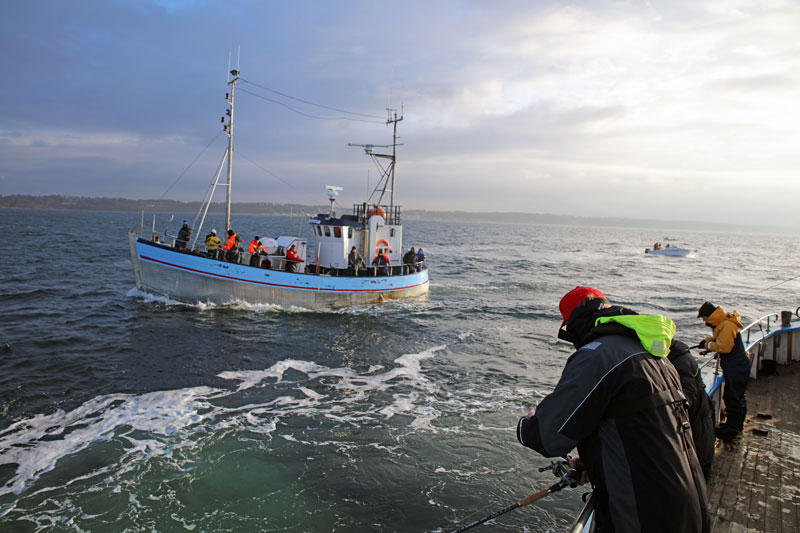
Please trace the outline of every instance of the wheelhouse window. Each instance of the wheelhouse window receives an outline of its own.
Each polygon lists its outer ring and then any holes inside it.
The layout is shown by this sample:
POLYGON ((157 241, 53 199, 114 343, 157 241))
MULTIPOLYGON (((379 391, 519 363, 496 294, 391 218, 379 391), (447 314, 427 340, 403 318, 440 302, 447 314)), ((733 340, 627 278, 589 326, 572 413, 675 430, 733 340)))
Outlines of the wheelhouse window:
POLYGON ((334 229, 334 237, 337 238, 341 238, 342 234, 341 233, 341 227, 336 226, 336 227, 332 228, 334 229))
POLYGON ((329 226, 325 226, 324 228, 324 232, 326 237, 330 237, 330 228, 329 226))

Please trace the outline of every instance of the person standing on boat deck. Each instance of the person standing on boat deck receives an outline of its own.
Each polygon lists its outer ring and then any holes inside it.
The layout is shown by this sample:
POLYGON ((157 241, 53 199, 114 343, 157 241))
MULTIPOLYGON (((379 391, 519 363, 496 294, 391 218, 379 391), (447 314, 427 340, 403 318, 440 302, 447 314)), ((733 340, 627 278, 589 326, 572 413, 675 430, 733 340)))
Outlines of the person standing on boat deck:
POLYGON ((221 242, 221 240, 217 237, 216 230, 212 229, 210 233, 205 237, 205 241, 207 253, 208 257, 216 258, 217 254, 217 249, 221 242))
POLYGON ((365 267, 365 263, 363 258, 360 254, 355 246, 353 246, 348 256, 348 269, 352 271, 352 276, 357 276, 358 272, 361 267, 365 267))
POLYGON ((297 254, 295 250, 296 248, 295 244, 291 244, 286 253, 286 272, 294 272, 297 264, 303 261, 297 254))
POLYGON ((187 221, 184 220, 181 228, 178 233, 175 245, 175 249, 186 250, 186 245, 190 238, 191 234, 191 228, 189 228, 187 221))
POLYGON ((668 357, 669 360, 677 370, 683 392, 688 402, 688 413, 697 454, 706 482, 710 477, 712 463, 715 451, 714 416, 714 409, 699 371, 697 363, 686 344, 673 338, 668 357))
POLYGON ((225 257, 228 261, 238 263, 238 259, 239 245, 240 240, 238 236, 233 229, 228 229, 227 233, 228 237, 226 244, 219 247, 226 251, 225 257))
POLYGON ((403 257, 403 261, 405 273, 409 274, 415 271, 417 259, 417 254, 413 246, 403 257))
POLYGON ((420 272, 423 267, 423 263, 425 262, 425 254, 422 248, 418 248, 420 249, 417 252, 417 257, 416 272, 420 272))
POLYGON ((260 266, 260 255, 266 252, 261 242, 259 236, 255 236, 253 240, 249 245, 249 253, 251 254, 250 261, 250 266, 260 266))
POLYGON ((746 395, 746 387, 750 372, 750 361, 748 357, 739 331, 743 327, 737 310, 727 314, 724 309, 709 302, 704 302, 698 312, 698 318, 702 318, 705 324, 713 329, 713 333, 700 342, 699 347, 707 352, 717 352, 720 356, 720 365, 722 369, 724 380, 723 400, 725 405, 725 422, 717 428, 716 433, 720 438, 730 437, 742 432, 747 410, 746 395))
POLYGON ((380 248, 376 257, 372 260, 372 265, 376 267, 381 267, 376 269, 376 275, 380 275, 384 276, 388 274, 388 268, 391 262, 389 258, 385 254, 384 248, 380 248))
POLYGON ((576 287, 562 298, 559 305, 563 320, 558 337, 573 344, 576 350, 568 359, 555 389, 517 423, 517 440, 547 457, 564 456, 576 447, 580 456, 570 461, 574 465, 581 461, 594 488, 597 504, 595 514, 599 532, 710 532, 707 489, 695 449, 684 398, 676 370, 666 357, 675 329, 674 323, 667 317, 638 315, 635 311, 609 304, 603 293, 590 287, 576 287))

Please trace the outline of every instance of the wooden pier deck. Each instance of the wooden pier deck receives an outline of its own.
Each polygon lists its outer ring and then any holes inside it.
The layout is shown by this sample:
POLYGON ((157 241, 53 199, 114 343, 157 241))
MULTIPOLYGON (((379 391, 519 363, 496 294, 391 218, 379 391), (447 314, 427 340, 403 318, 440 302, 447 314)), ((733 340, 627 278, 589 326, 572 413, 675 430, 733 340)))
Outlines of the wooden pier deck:
POLYGON ((800 532, 800 404, 800 363, 795 362, 787 366, 778 366, 777 375, 763 376, 749 381, 747 391, 748 413, 744 433, 727 442, 718 441, 709 484, 709 496, 712 519, 712 531, 716 533, 763 532, 800 532))

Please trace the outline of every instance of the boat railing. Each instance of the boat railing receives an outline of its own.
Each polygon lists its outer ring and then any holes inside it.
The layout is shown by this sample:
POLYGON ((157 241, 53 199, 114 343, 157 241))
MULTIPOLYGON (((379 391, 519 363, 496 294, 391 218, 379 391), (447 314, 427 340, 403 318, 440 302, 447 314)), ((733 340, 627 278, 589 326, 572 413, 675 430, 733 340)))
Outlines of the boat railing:
POLYGON ((751 333, 759 333, 760 337, 752 343, 760 342, 768 336, 775 322, 779 321, 779 316, 776 312, 772 314, 764 315, 747 326, 740 331, 746 345, 751 345, 751 333))
MULTIPOLYGON (((271 270, 285 270, 288 263, 303 264, 299 262, 287 260, 283 254, 258 254, 258 264, 254 265, 254 254, 241 250, 232 253, 236 254, 234 262, 226 258, 227 251, 220 247, 216 248, 213 254, 209 251, 205 245, 196 245, 193 250, 187 246, 184 251, 223 261, 263 268, 263 261, 269 261, 271 270)), ((419 261, 414 266, 408 265, 387 266, 373 265, 359 269, 359 273, 371 277, 407 275, 427 269, 427 261, 419 261)), ((175 245, 178 237, 166 235, 167 239, 163 239, 158 234, 153 234, 150 242, 163 246, 178 249, 175 245)), ((339 275, 343 272, 350 272, 350 269, 335 269, 325 268, 325 275, 330 275, 331 271, 335 275, 339 275)), ((312 269, 309 273, 316 273, 318 270, 314 264, 309 264, 312 269)))
MULTIPOLYGON (((765 315, 754 321, 741 330, 744 347, 750 363, 750 377, 754 379, 758 377, 759 373, 769 374, 774 372, 775 365, 788 363, 800 359, 800 326, 791 326, 791 314, 800 319, 800 305, 793 312, 789 311, 783 311, 779 314, 775 313, 765 315)), ((706 382, 708 395, 712 398, 717 416, 717 421, 721 405, 721 390, 724 380, 719 367, 719 357, 716 353, 704 366, 712 360, 716 360, 717 364, 713 374, 706 382)))
POLYGON ((381 214, 385 219, 387 225, 399 225, 401 221, 401 206, 377 205, 371 205, 367 203, 362 203, 353 205, 353 214, 355 218, 365 224, 373 214, 381 214))

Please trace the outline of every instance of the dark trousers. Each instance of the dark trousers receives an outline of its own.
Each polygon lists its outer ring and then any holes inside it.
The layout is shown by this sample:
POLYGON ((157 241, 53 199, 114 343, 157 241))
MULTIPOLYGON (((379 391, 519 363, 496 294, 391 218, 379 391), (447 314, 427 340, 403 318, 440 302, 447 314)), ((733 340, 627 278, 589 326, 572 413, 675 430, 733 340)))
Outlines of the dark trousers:
POLYGON ((740 337, 737 335, 733 348, 729 354, 720 354, 721 359, 720 364, 725 382, 723 394, 723 399, 725 406, 726 420, 725 425, 741 432, 747 412, 746 388, 750 372, 750 364, 740 337))

